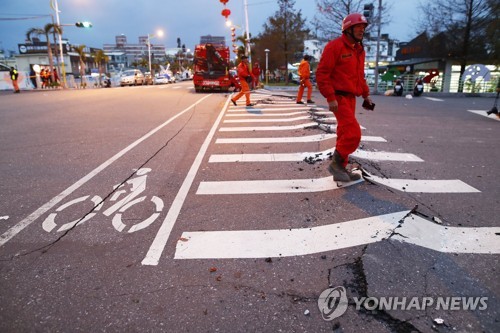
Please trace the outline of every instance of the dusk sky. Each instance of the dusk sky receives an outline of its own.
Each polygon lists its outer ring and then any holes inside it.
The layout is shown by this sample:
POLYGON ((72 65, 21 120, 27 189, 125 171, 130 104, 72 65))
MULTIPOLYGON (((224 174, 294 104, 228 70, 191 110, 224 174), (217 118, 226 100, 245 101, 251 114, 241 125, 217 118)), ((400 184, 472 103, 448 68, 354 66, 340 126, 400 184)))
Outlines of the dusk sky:
MULTIPOLYGON (((225 25, 225 19, 221 14, 223 7, 219 0, 146 0, 142 1, 120 0, 58 0, 61 24, 73 24, 64 28, 64 38, 68 38, 71 44, 84 44, 91 47, 102 48, 103 44, 114 44, 116 35, 125 34, 129 43, 138 43, 138 37, 153 34, 160 28, 165 33, 163 37, 152 39, 152 43, 164 44, 167 48, 176 47, 176 39, 181 37, 181 42, 191 49, 198 43, 201 35, 225 36, 229 43, 230 31, 225 25), (75 28, 74 23, 78 21, 90 21, 93 25, 92 29, 75 28)), ((26 19, 33 16, 55 14, 50 5, 51 0, 0 0, 0 49, 17 51, 17 44, 24 42, 27 29, 34 27, 39 28, 52 21, 50 16, 36 19, 26 19)), ((418 14, 417 10, 418 0, 383 0, 391 6, 391 24, 382 28, 382 33, 389 33, 391 38, 407 41, 415 37, 414 22, 418 14)), ((250 31, 254 36, 259 34, 265 21, 278 10, 277 0, 248 0, 249 24, 250 31)), ((229 0, 226 7, 231 10, 230 20, 244 28, 245 21, 243 0, 229 0)), ((307 20, 312 20, 316 11, 315 0, 296 0, 294 9, 301 10, 307 20)), ((340 21, 332 24, 338 24, 340 30, 340 21)), ((239 34, 244 32, 240 29, 239 34)))

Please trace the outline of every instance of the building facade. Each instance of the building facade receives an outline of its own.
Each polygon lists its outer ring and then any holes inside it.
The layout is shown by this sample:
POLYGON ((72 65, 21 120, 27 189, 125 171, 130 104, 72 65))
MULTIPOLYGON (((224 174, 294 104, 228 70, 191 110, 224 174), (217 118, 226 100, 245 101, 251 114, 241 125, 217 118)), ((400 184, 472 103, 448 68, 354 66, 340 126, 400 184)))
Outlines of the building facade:
MULTIPOLYGON (((103 47, 105 54, 113 58, 113 67, 116 68, 131 67, 133 62, 137 63, 143 59, 149 59, 148 44, 148 36, 139 36, 137 44, 132 44, 127 42, 127 37, 123 34, 115 37, 115 44, 104 44, 103 47)), ((150 48, 152 62, 164 62, 166 54, 165 45, 153 43, 150 38, 151 43, 150 48)))

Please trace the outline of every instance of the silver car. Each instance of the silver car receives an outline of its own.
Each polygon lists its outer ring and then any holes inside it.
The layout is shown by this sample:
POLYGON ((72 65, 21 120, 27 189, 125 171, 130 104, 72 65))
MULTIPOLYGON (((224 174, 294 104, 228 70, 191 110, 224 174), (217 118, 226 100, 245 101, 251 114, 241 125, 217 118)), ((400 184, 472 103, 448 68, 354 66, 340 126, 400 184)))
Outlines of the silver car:
POLYGON ((122 73, 120 77, 120 86, 133 85, 143 85, 145 81, 145 77, 143 73, 139 70, 137 69, 133 69, 131 70, 127 70, 122 73))

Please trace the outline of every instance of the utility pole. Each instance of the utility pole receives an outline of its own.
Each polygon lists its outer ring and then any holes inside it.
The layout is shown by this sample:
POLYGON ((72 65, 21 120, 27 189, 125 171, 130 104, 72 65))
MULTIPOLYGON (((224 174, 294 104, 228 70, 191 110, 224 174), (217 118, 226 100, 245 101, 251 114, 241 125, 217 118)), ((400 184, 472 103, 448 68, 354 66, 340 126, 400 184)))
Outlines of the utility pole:
POLYGON ((374 94, 378 94, 379 69, 379 54, 380 46, 381 26, 381 18, 382 4, 382 0, 379 0, 377 20, 377 43, 376 50, 375 71, 374 93, 374 94))
POLYGON ((246 23, 246 47, 245 52, 249 59, 249 63, 252 64, 251 55, 250 37, 249 28, 248 9, 248 0, 244 0, 245 17, 246 23))
MULTIPOLYGON (((60 59, 61 71, 60 71, 62 78, 62 83, 63 81, 62 87, 66 89, 66 73, 64 61, 64 57, 62 45, 62 38, 61 33, 58 34, 60 53, 60 59)), ((56 14, 56 18, 57 24, 60 28, 60 24, 59 13, 58 4, 57 0, 54 0, 51 4, 51 5, 54 10, 56 14)))

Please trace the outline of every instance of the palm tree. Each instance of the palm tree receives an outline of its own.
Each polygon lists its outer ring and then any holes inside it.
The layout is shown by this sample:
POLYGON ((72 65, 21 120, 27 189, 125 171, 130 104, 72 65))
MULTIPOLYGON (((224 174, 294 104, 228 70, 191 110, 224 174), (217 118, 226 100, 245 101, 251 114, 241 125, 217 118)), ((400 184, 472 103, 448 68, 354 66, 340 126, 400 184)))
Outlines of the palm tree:
POLYGON ((95 63, 98 67, 99 73, 99 86, 101 86, 102 64, 104 63, 105 65, 108 61, 109 63, 109 56, 106 55, 103 50, 97 50, 93 55, 95 63))
POLYGON ((31 37, 33 35, 39 36, 44 35, 46 39, 48 54, 49 61, 49 65, 51 72, 52 83, 54 80, 54 69, 53 62, 52 49, 49 36, 50 34, 55 33, 62 34, 62 27, 56 24, 48 23, 42 28, 31 28, 27 31, 26 35, 26 39, 30 41, 32 40, 31 37))
POLYGON ((81 86, 85 88, 86 87, 86 83, 84 79, 85 69, 85 65, 86 55, 84 50, 86 47, 87 46, 83 44, 78 46, 73 46, 73 50, 79 55, 80 67, 81 86))

